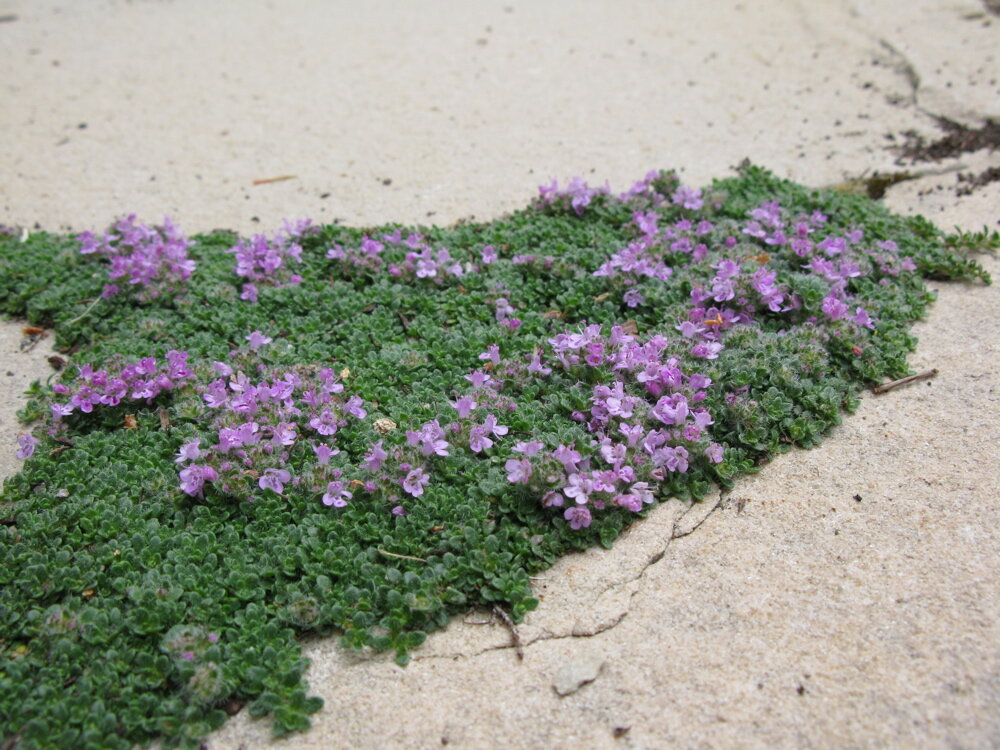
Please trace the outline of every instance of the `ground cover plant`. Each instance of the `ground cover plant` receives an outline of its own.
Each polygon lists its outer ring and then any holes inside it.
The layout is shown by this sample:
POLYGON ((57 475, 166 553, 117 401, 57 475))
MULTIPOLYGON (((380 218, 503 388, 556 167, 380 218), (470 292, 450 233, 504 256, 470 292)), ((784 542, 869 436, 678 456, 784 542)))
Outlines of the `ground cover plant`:
POLYGON ((254 715, 271 714, 277 734, 305 728, 321 700, 308 695, 297 635, 336 634, 345 648, 392 651, 401 665, 430 632, 471 607, 500 605, 516 622, 537 605, 528 578, 568 551, 612 542, 663 498, 698 498, 796 445, 811 447, 856 404, 862 387, 907 373, 906 355, 916 343, 907 329, 933 299, 924 277, 990 281, 983 268, 953 250, 962 244, 997 245, 997 236, 947 236, 924 219, 897 217, 866 198, 807 189, 745 165, 702 191, 684 185, 670 172, 651 173, 622 195, 579 181, 544 186, 528 208, 491 222, 415 228, 392 225, 360 229, 292 222, 276 233, 245 239, 224 231, 188 238, 170 221, 157 228, 127 216, 104 232, 72 237, 7 230, 0 239, 0 293, 4 313, 51 327, 69 363, 32 389, 17 450, 25 463, 0 494, 0 734, 4 747, 128 747, 154 739, 191 747, 244 701, 254 715))

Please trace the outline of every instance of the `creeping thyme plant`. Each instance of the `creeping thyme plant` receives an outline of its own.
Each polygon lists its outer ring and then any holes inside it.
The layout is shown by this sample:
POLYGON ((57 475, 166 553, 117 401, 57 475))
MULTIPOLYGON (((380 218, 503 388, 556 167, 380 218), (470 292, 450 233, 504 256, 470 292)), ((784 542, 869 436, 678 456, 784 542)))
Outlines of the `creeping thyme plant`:
POLYGON ((899 218, 867 199, 805 189, 747 165, 702 191, 683 185, 672 172, 651 173, 622 195, 576 180, 544 186, 528 208, 490 223, 355 229, 295 222, 274 235, 242 239, 224 231, 186 239, 170 221, 158 229, 124 218, 102 236, 5 233, 0 240, 0 294, 4 311, 50 327, 69 364, 31 391, 17 450, 24 469, 5 483, 0 507, 0 741, 23 747, 128 747, 157 738, 191 747, 243 702, 254 715, 271 714, 278 734, 304 728, 322 701, 307 695, 297 635, 336 634, 345 648, 391 651, 402 665, 429 632, 470 607, 500 605, 517 621, 537 605, 528 578, 571 550, 612 541, 661 499, 700 497, 795 445, 814 446, 872 382, 905 374, 914 340, 907 329, 933 299, 922 277, 989 280, 982 267, 947 250, 947 238, 923 218, 899 218))

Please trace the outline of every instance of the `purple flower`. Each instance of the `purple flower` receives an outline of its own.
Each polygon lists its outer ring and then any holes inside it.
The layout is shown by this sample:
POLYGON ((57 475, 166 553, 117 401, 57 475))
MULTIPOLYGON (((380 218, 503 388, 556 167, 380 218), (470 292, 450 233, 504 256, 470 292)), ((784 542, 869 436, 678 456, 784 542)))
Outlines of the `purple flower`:
POLYGON ((700 408, 692 411, 692 416, 696 425, 703 429, 715 423, 711 417, 710 413, 705 408, 700 408))
POLYGON ((279 422, 276 426, 272 427, 272 440, 275 447, 282 446, 290 446, 294 444, 297 438, 296 427, 295 423, 279 422))
POLYGON ((708 387, 712 384, 712 380, 710 378, 699 373, 695 373, 688 377, 688 385, 694 390, 700 390, 708 387))
POLYGON ((211 467, 207 466, 191 465, 180 472, 180 487, 187 495, 201 497, 205 481, 213 481, 218 478, 216 471, 211 467))
POLYGON ((344 412, 358 419, 364 419, 367 415, 367 411, 362 408, 363 400, 357 396, 351 396, 346 403, 342 407, 344 412))
MULTIPOLYGON (((161 228, 136 223, 134 213, 116 222, 108 233, 99 240, 93 233, 85 232, 77 238, 81 243, 80 252, 84 254, 101 253, 109 259, 108 276, 113 279, 123 278, 131 285, 143 286, 146 299, 156 298, 161 292, 171 291, 188 279, 195 268, 195 262, 187 256, 187 248, 193 243, 185 238, 168 217, 161 228)), ((118 285, 111 284, 104 287, 102 297, 112 297, 120 291, 118 285)))
POLYGON ((713 341, 707 341, 695 345, 690 352, 692 356, 707 359, 716 359, 724 347, 721 343, 713 341))
POLYGON ((646 482, 635 482, 630 488, 630 493, 637 498, 644 504, 651 504, 654 500, 654 492, 646 482))
POLYGON ((557 491, 552 490, 545 493, 542 498, 542 503, 543 507, 562 507, 565 501, 564 497, 557 491))
POLYGON ((693 337, 704 329, 703 327, 691 321, 685 321, 675 327, 684 337, 689 338, 693 337))
POLYGON ((713 443, 707 447, 704 452, 707 458, 714 463, 720 463, 723 459, 724 450, 722 446, 716 443, 713 443))
POLYGON ((283 493, 284 485, 291 481, 291 475, 287 470, 270 468, 265 470, 263 476, 259 477, 258 484, 261 490, 270 489, 280 496, 283 493))
POLYGON ((848 306, 834 294, 832 293, 825 297, 822 303, 822 310, 826 316, 833 320, 837 320, 846 317, 848 313, 848 306))
POLYGON ((419 446, 423 455, 428 456, 434 455, 443 456, 449 456, 449 443, 444 439, 445 433, 436 419, 421 426, 420 431, 407 431, 407 444, 414 447, 419 446))
POLYGON ((16 457, 19 459, 27 459, 32 456, 39 441, 29 434, 23 433, 18 436, 18 440, 19 448, 16 453, 16 457))
POLYGON ((258 423, 254 422, 247 422, 241 424, 235 428, 234 437, 236 441, 236 445, 248 446, 258 443, 260 439, 259 431, 260 427, 258 423))
POLYGON ((634 308, 644 303, 645 299, 641 292, 638 290, 633 288, 626 291, 623 296, 623 300, 629 308, 634 308))
POLYGON ((196 460, 201 457, 200 444, 200 439, 196 439, 182 445, 178 452, 178 457, 174 462, 179 464, 189 460, 196 460))
MULTIPOLYGON (((679 446, 674 448, 671 455, 667 455, 665 464, 667 469, 672 472, 677 472, 682 473, 687 471, 688 467, 688 451, 684 448, 679 446)), ((664 448, 663 451, 670 452, 670 448, 664 448)))
POLYGON ((526 459, 519 459, 511 458, 505 464, 505 468, 508 473, 507 480, 514 484, 526 484, 532 475, 532 468, 530 462, 526 459))
POLYGON ((241 372, 237 379, 229 381, 229 389, 238 394, 230 403, 229 408, 234 411, 252 412, 257 410, 256 395, 256 389, 249 382, 245 375, 244 376, 241 372))
POLYGON ((481 254, 481 260, 485 265, 489 265, 496 261, 498 256, 497 255, 494 247, 490 245, 482 247, 481 254))
POLYGON ((481 387, 492 381, 492 377, 488 374, 477 370, 468 375, 464 376, 474 387, 481 387))
POLYGON ((594 483, 588 475, 583 473, 575 473, 569 476, 567 487, 563 488, 563 493, 566 497, 571 498, 578 504, 582 505, 587 503, 589 498, 590 493, 594 491, 594 483))
POLYGON ((703 206, 702 193, 701 189, 693 189, 687 186, 681 185, 676 189, 671 198, 673 203, 689 210, 698 210, 703 206))
POLYGON ((515 310, 506 298, 502 297, 496 300, 495 305, 495 319, 498 321, 503 321, 514 314, 515 310))
POLYGON ((463 396, 455 402, 448 402, 457 410, 459 418, 464 418, 468 417, 472 410, 476 408, 478 404, 474 400, 467 396, 463 396))
POLYGON ((405 508, 401 505, 396 505, 391 509, 391 514, 398 517, 407 515, 405 508))
POLYGON ((486 351, 479 355, 479 359, 489 361, 495 364, 499 364, 500 360, 499 347, 498 345, 489 345, 486 351))
POLYGON ((552 372, 551 368, 542 364, 540 354, 535 354, 532 359, 527 368, 528 373, 532 374, 547 375, 552 372))
POLYGON ((563 516, 569 522, 571 529, 576 530, 587 527, 591 524, 592 518, 590 511, 587 508, 579 506, 571 506, 565 510, 563 516))
POLYGON ((858 325, 874 329, 874 324, 866 310, 863 307, 857 306, 855 311, 855 315, 851 319, 858 325))
POLYGON ((507 434, 509 430, 507 426, 497 424, 496 418, 492 414, 488 414, 482 426, 485 431, 492 434, 497 437, 501 437, 507 434))
POLYGON ((345 488, 345 483, 341 481, 333 481, 328 483, 327 489, 322 498, 323 505, 341 508, 346 506, 348 500, 352 498, 352 493, 345 488))
POLYGON ((642 437, 644 432, 642 424, 630 425, 624 422, 619 424, 619 431, 626 439, 629 447, 633 447, 642 437))
POLYGON ((324 409, 319 415, 310 419, 309 425, 321 435, 329 436, 335 434, 338 428, 336 416, 328 409, 324 409))
POLYGON ((689 410, 686 398, 681 394, 677 393, 670 396, 665 396, 660 398, 650 413, 660 421, 667 425, 682 425, 686 420, 689 413, 689 410))
POLYGON ((271 343, 273 339, 267 336, 257 329, 250 334, 246 338, 251 349, 256 352, 261 346, 271 343))
POLYGON ((92 412, 94 403, 99 403, 99 398, 95 392, 86 385, 80 387, 77 393, 70 399, 70 403, 79 408, 81 412, 86 413, 92 412))
POLYGON ((372 445, 370 451, 364 457, 364 461, 363 465, 368 471, 375 472, 379 471, 383 462, 388 456, 387 452, 382 447, 382 440, 372 445))
POLYGON ((544 444, 538 441, 529 441, 527 442, 517 442, 513 448, 513 451, 524 454, 527 458, 536 455, 544 446, 544 444))
POLYGON ((582 455, 573 448, 560 444, 552 453, 553 457, 562 464, 567 473, 572 473, 578 471, 578 464, 582 459, 582 455))
POLYGON ((487 432, 483 426, 477 425, 470 430, 469 443, 470 450, 475 453, 479 453, 489 448, 493 445, 493 441, 487 436, 487 432))
POLYGON ((637 512, 642 509, 642 503, 639 498, 632 494, 619 494, 613 499, 614 504, 632 511, 637 512))
POLYGON ((410 471, 402 482, 403 490, 414 497, 418 497, 422 495, 425 487, 429 482, 429 476, 423 472, 422 468, 418 467, 410 471))
POLYGON ((331 457, 339 453, 339 450, 332 448, 324 443, 320 443, 312 446, 319 464, 323 466, 327 465, 331 457))

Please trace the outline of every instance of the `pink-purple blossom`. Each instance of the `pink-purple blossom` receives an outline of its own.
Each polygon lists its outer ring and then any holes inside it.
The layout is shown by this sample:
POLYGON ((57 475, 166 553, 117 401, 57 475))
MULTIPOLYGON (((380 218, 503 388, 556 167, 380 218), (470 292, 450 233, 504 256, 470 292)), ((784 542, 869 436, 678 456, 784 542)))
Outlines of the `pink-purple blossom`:
POLYGON ((511 458, 505 462, 505 468, 508 474, 507 479, 510 483, 517 484, 526 484, 532 475, 532 467, 530 462, 526 459, 511 458))
POLYGON ((365 454, 362 466, 369 471, 374 473, 379 471, 388 455, 382 446, 383 440, 379 441, 371 445, 369 452, 365 454))
POLYGON ((270 343, 274 340, 267 336, 257 329, 250 334, 246 338, 252 351, 258 351, 262 346, 270 343))
POLYGON ((19 447, 15 455, 19 459, 25 460, 29 458, 34 454, 35 448, 39 441, 31 435, 26 433, 21 433, 17 439, 19 447))
POLYGON ((353 496, 351 492, 347 490, 344 481, 330 481, 322 498, 323 505, 339 508, 345 507, 347 503, 353 496))
POLYGON ((402 485, 405 492, 415 497, 419 497, 424 493, 424 488, 429 484, 430 478, 419 466, 417 468, 410 470, 403 480, 402 485))
POLYGON ((282 469, 267 468, 258 480, 259 487, 263 490, 270 489, 279 495, 283 495, 284 485, 291 481, 291 475, 289 471, 282 469))
POLYGON ((569 523, 571 529, 577 530, 591 526, 592 516, 590 511, 586 507, 578 506, 569 506, 564 512, 563 516, 569 523))

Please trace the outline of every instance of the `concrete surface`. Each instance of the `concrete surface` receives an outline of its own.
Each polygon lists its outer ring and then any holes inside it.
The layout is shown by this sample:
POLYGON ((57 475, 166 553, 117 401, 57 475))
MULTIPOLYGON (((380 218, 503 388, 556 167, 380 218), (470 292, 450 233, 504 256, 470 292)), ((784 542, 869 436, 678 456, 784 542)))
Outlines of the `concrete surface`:
MULTIPOLYGON (((956 175, 1000 166, 1000 156, 988 149, 932 164, 895 164, 907 130, 935 140, 942 115, 972 127, 1000 114, 1000 17, 991 3, 968 0, 724 0, 614 3, 559 0, 424 3, 222 0, 0 0, 0 221, 55 230, 97 229, 128 210, 152 221, 170 213, 188 233, 226 226, 246 232, 276 229, 285 217, 363 224, 389 221, 446 223, 471 215, 484 219, 524 205, 541 183, 578 174, 622 188, 651 168, 676 167, 691 185, 722 175, 745 157, 805 184, 825 185, 880 170, 928 173, 890 189, 885 201, 896 211, 924 214, 944 228, 999 227, 1000 183, 958 198, 956 175), (284 175, 295 178, 256 186, 254 180, 284 175)), ((268 723, 239 715, 206 741, 210 749, 251 748, 888 747, 1000 747, 1000 512, 998 498, 1000 300, 994 287, 939 283, 940 298, 918 332, 914 369, 939 368, 936 380, 873 396, 817 449, 784 455, 726 496, 692 507, 669 502, 609 550, 566 557, 536 582, 542 605, 520 629, 525 659, 518 660, 507 629, 484 612, 473 612, 430 637, 405 670, 386 657, 343 654, 330 640, 307 643, 310 688, 327 701, 311 732, 272 742, 268 723)), ((0 440, 13 451, 18 392, 45 372, 44 351, 20 352, 21 324, 11 323, 0 342, 0 440)))

